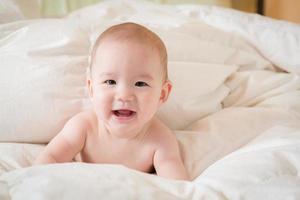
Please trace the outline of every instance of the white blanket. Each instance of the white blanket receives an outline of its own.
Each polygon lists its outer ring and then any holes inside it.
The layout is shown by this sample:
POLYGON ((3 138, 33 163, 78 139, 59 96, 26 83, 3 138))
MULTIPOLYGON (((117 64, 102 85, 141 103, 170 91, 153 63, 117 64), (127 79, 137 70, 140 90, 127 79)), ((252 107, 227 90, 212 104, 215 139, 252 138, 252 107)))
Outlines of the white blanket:
POLYGON ((0 25, 0 88, 1 103, 0 118, 0 200, 38 199, 64 199, 68 200, 93 199, 213 199, 219 200, 234 199, 300 199, 300 81, 299 76, 300 62, 299 25, 282 22, 221 8, 197 6, 165 6, 134 1, 108 1, 78 11, 63 19, 46 19, 16 22, 0 25), (69 117, 90 105, 86 99, 85 76, 89 49, 95 37, 109 25, 126 21, 133 21, 143 24, 159 34, 168 47, 170 79, 174 84, 174 90, 167 104, 159 111, 158 116, 170 126, 178 138, 185 165, 193 181, 175 181, 136 171, 119 165, 76 163, 57 164, 31 167, 32 162, 45 145, 58 131, 69 117), (284 25, 288 31, 286 35, 271 41, 265 40, 259 33, 274 35, 284 33, 275 27, 284 25), (292 53, 287 55, 282 49, 292 53), (261 23, 265 26, 254 26, 261 23), (223 31, 212 27, 220 27, 223 31))

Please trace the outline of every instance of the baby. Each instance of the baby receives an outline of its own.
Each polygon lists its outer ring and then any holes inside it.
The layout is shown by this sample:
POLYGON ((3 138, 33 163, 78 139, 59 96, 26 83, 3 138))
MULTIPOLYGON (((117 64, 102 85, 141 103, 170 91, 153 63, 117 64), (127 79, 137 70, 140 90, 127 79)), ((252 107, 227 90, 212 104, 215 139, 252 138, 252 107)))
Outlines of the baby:
POLYGON ((82 162, 120 164, 139 171, 151 173, 154 169, 158 176, 175 179, 190 180, 181 158, 178 144, 176 138, 166 125, 156 118, 155 114, 158 109, 167 99, 172 87, 167 75, 167 52, 162 40, 154 33, 143 26, 133 23, 123 23, 109 28, 98 37, 91 54, 91 64, 87 84, 91 101, 93 106, 91 110, 80 113, 71 118, 60 132, 46 147, 36 160, 35 164, 71 162, 75 157, 82 162))

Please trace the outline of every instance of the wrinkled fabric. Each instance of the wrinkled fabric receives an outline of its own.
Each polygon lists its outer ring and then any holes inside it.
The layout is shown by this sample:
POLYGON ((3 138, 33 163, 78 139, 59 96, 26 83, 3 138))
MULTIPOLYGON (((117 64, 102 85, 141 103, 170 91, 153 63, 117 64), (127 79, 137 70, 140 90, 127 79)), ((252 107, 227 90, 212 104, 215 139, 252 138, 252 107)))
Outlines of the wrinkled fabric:
POLYGON ((273 200, 298 199, 300 195, 300 125, 299 34, 299 26, 233 10, 195 5, 165 6, 139 1, 107 1, 75 12, 63 19, 46 19, 23 21, 0 25, 0 132, 0 199, 8 200, 31 199, 61 199, 65 200, 94 199, 214 199, 219 200, 260 199, 273 200), (166 44, 169 56, 168 65, 170 78, 174 86, 168 102, 156 114, 171 128, 178 139, 184 163, 193 181, 175 181, 136 171, 122 166, 105 164, 71 163, 36 166, 31 166, 35 158, 47 142, 57 134, 64 124, 72 115, 90 107, 85 84, 89 52, 97 36, 109 26, 128 21, 133 21, 144 25, 158 34, 166 44))

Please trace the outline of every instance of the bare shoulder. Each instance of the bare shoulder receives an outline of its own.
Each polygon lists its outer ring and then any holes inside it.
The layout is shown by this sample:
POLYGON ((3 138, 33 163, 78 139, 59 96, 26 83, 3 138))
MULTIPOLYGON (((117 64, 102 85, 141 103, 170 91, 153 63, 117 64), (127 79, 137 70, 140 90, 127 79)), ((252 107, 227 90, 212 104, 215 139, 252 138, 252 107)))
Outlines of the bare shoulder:
POLYGON ((82 148, 85 142, 85 141, 89 134, 94 132, 95 128, 94 129, 95 125, 96 118, 95 114, 91 111, 87 111, 81 112, 75 115, 71 118, 69 120, 65 125, 61 132, 57 135, 61 135, 60 139, 61 138, 62 138, 70 144, 75 147, 80 146, 80 148, 82 148))
POLYGON ((85 144, 88 132, 92 130, 93 122, 93 117, 94 119, 93 113, 89 112, 90 111, 86 111, 77 114, 70 118, 66 123, 62 129, 49 143, 46 147, 44 151, 40 154, 35 163, 40 164, 60 162, 68 162, 72 160, 76 154, 82 150, 85 144))
POLYGON ((84 141, 89 134, 94 132, 95 128, 96 117, 94 113, 91 111, 85 111, 77 114, 72 117, 68 120, 59 134, 60 135, 62 135, 72 143, 80 143, 77 141, 84 141))
POLYGON ((86 111, 85 111, 78 113, 69 119, 65 126, 71 126, 77 128, 81 130, 81 129, 86 130, 92 129, 96 120, 96 117, 93 111, 88 110, 86 111))
POLYGON ((172 146, 177 145, 177 139, 175 135, 171 130, 171 129, 164 124, 160 119, 156 118, 154 118, 152 123, 151 130, 151 140, 157 144, 155 146, 158 148, 163 148, 161 147, 168 148, 172 148, 172 146))

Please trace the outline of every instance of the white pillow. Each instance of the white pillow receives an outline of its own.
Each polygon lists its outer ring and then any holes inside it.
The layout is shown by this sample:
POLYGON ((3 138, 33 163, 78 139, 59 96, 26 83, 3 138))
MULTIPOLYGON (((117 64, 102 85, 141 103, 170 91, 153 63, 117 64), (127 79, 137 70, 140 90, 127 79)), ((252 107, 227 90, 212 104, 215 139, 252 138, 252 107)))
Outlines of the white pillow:
POLYGON ((277 99, 278 101, 281 95, 282 99, 281 105, 274 102, 274 107, 288 108, 289 106, 294 107, 294 111, 298 111, 298 115, 300 112, 296 102, 300 100, 298 95, 293 95, 291 99, 288 96, 292 93, 296 94, 296 93, 300 88, 300 80, 299 76, 295 74, 285 73, 280 73, 271 71, 263 70, 258 70, 256 71, 251 71, 237 72, 225 83, 228 88, 230 88, 230 94, 224 99, 223 103, 224 107, 239 106, 256 106, 258 103, 261 106, 269 104, 271 106, 272 99, 277 99), (260 103, 265 101, 265 103, 260 104, 260 103))
POLYGON ((237 66, 231 65, 210 64, 206 63, 180 62, 169 62, 169 78, 173 84, 173 88, 167 101, 160 109, 157 115, 160 118, 173 130, 178 129, 184 130, 185 126, 205 116, 218 111, 222 109, 221 101, 229 94, 229 89, 223 84, 228 77, 237 70, 237 66))
MULTIPOLYGON (((1 73, 1 108, 0 113, 1 129, 0 141, 15 142, 48 142, 62 127, 71 116, 84 109, 86 94, 85 82, 86 78, 87 56, 90 46, 89 35, 80 29, 76 23, 70 19, 62 20, 48 20, 44 19, 25 23, 3 25, 0 29, 5 30, 7 34, 3 37, 0 52, 0 57, 2 62, 1 73)), ((236 69, 235 67, 207 65, 203 64, 192 64, 183 62, 175 65, 170 64, 170 77, 175 85, 173 93, 165 107, 159 112, 159 116, 173 129, 181 129, 198 118, 221 109, 221 100, 227 95, 227 89, 222 86, 222 82, 236 69), (210 86, 207 82, 207 73, 216 77, 216 83, 210 86), (191 87, 184 82, 180 82, 179 77, 176 73, 177 69, 183 81, 188 79, 193 81, 193 87, 191 87), (195 88, 202 85, 208 86, 207 91, 200 91, 188 90, 188 88, 195 88), (180 84, 183 89, 179 90, 180 84), (208 107, 207 101, 211 103, 208 107)), ((169 47, 170 54, 175 56, 172 52, 177 51, 178 46, 169 47)), ((188 46, 184 49, 195 55, 194 49, 188 46)), ((164 34, 173 38, 170 30, 164 34)), ((166 40, 167 45, 176 41, 166 40)), ((228 48, 224 47, 224 52, 228 52, 228 48)), ((194 60, 187 57, 187 61, 194 60)), ((187 33, 182 38, 187 37, 187 33)), ((197 61, 201 61, 201 57, 197 61)))
POLYGON ((277 66, 286 71, 300 74, 300 30, 299 24, 289 22, 281 20, 277 20, 267 17, 255 14, 247 13, 232 9, 218 7, 195 5, 178 5, 177 8, 178 15, 183 14, 192 18, 195 20, 204 22, 212 26, 234 34, 238 34, 245 38, 259 50, 264 57, 268 59, 277 66))
POLYGON ((248 42, 237 35, 227 33, 221 30, 212 27, 204 23, 191 21, 176 27, 169 27, 168 29, 151 27, 151 23, 149 28, 156 32, 163 40, 167 47, 169 59, 171 61, 199 62, 208 63, 234 65, 239 66, 239 71, 259 69, 273 69, 272 64, 260 55, 260 53, 254 48, 248 42))
POLYGON ((68 118, 83 108, 84 102, 87 60, 87 54, 89 45, 87 37, 75 26, 71 23, 61 20, 37 20, 30 23, 11 23, 0 27, 0 33, 4 30, 7 34, 1 39, 0 54, 1 65, 0 70, 0 101, 1 105, 0 114, 0 124, 1 130, 0 137, 0 141, 21 142, 48 142, 61 128, 68 118))
MULTIPOLYGON (((112 4, 113 9, 104 10, 105 15, 97 19, 82 19, 81 23, 77 22, 79 16, 75 15, 65 19, 50 20, 46 19, 9 24, 0 26, 0 31, 2 35, 0 50, 0 58, 2 66, 0 70, 0 100, 1 104, 0 115, 0 141, 13 142, 33 142, 46 143, 57 134, 67 120, 76 113, 82 111, 88 103, 85 85, 88 53, 90 48, 90 39, 97 33, 95 29, 102 30, 109 24, 119 23, 131 18, 139 19, 163 38, 169 51, 170 69, 170 76, 175 85, 169 100, 157 114, 173 129, 182 129, 189 124, 202 117, 222 109, 221 102, 228 94, 228 90, 222 83, 237 69, 235 65, 240 66, 240 70, 245 70, 251 68, 266 68, 270 65, 250 46, 245 41, 200 23, 196 25, 187 19, 179 25, 175 26, 173 21, 170 26, 165 27, 160 24, 151 24, 151 18, 143 13, 130 12, 136 7, 125 7, 112 4), (122 18, 118 11, 119 10, 126 14, 126 18, 122 18), (89 32, 87 27, 95 31, 93 34, 89 32), (86 24, 85 28, 81 26, 84 20, 86 24), (110 20, 110 11, 114 17, 110 20), (102 17, 107 21, 101 21, 102 17)), ((145 11, 151 13, 159 12, 163 14, 162 10, 154 8, 145 11)), ((86 9, 87 15, 95 16, 86 9)))

